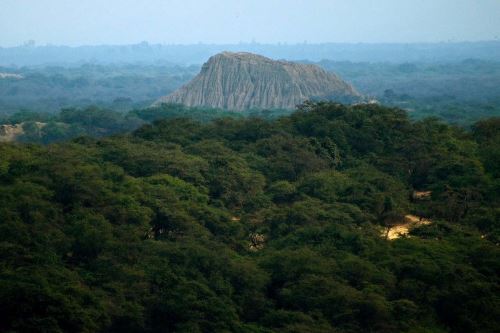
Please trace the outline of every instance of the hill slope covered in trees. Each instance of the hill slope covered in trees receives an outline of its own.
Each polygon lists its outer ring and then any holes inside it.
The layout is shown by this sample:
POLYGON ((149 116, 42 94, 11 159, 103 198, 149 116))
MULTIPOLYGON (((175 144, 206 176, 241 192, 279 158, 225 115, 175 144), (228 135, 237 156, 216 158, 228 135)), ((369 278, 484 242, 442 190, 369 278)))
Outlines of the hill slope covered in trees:
POLYGON ((189 119, 159 120, 130 134, 101 139, 81 138, 69 142, 44 146, 28 144, 0 143, 0 311, 2 332, 493 332, 498 330, 500 317, 499 278, 500 122, 496 119, 480 121, 470 133, 431 119, 411 123, 404 111, 372 105, 347 106, 323 103, 303 105, 295 114, 273 120, 224 118, 203 124, 189 119), (386 227, 399 224, 407 213, 428 218, 432 223, 412 230, 409 236, 389 241, 382 235, 386 227), (432 194, 422 201, 411 195, 414 190, 432 194))

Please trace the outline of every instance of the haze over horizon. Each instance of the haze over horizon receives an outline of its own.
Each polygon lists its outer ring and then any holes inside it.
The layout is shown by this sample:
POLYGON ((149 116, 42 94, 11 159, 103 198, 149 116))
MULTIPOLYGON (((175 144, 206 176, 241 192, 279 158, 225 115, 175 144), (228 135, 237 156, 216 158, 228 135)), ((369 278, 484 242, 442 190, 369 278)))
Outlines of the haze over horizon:
POLYGON ((46 0, 3 0, 0 13, 0 29, 10 33, 0 35, 0 47, 10 47, 20 45, 32 39, 39 45, 50 44, 72 46, 110 44, 135 44, 144 41, 155 44, 194 44, 198 43, 233 44, 242 42, 277 43, 324 43, 328 42, 351 43, 401 43, 497 40, 500 36, 500 1, 492 0, 433 0, 421 0, 410 3, 396 0, 383 0, 379 1, 363 0, 344 1, 336 0, 305 0, 245 1, 216 0, 212 1, 180 0, 164 1, 110 0, 105 3, 95 0, 82 1, 46 0))

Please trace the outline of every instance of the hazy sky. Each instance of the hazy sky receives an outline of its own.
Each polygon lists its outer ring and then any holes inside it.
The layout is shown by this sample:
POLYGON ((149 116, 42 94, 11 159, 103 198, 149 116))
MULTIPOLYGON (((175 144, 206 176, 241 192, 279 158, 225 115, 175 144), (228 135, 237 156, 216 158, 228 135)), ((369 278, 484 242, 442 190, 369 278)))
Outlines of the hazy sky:
POLYGON ((233 43, 255 41, 263 43, 332 42, 418 42, 491 40, 500 37, 500 0, 209 0, 0 0, 0 46, 14 46, 33 39, 39 44, 75 45, 92 44, 128 44, 146 41, 153 43, 233 43))

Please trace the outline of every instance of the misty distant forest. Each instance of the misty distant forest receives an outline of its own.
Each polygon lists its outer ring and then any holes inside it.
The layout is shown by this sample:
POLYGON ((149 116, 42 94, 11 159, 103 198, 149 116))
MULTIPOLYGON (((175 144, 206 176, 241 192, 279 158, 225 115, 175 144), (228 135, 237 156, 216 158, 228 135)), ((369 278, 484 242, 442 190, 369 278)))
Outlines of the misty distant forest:
POLYGON ((306 101, 293 109, 252 109, 241 111, 167 104, 150 107, 157 99, 174 91, 196 76, 207 57, 221 48, 233 49, 239 45, 158 46, 145 43, 129 46, 65 47, 25 45, 0 51, 0 332, 205 333, 351 333, 378 332, 439 333, 500 332, 500 42, 370 45, 341 44, 309 45, 244 45, 250 51, 319 66, 344 78, 364 96, 360 102, 345 105, 334 101, 306 101))
MULTIPOLYGON (((193 78, 199 71, 202 60, 195 64, 187 65, 191 58, 180 55, 176 63, 145 58, 149 50, 154 54, 155 47, 146 44, 123 50, 124 46, 116 50, 96 47, 86 51, 95 56, 101 56, 103 60, 81 63, 85 58, 73 58, 80 53, 68 48, 66 57, 53 55, 59 48, 26 46, 12 49, 0 49, 4 64, 17 61, 19 65, 0 66, 0 73, 16 75, 0 77, 0 123, 13 123, 21 119, 26 121, 49 118, 63 109, 96 107, 123 114, 134 110, 147 108, 157 99, 172 92, 193 78), (126 57, 119 62, 113 63, 113 55, 121 55, 126 54, 137 62, 126 64, 126 57), (45 64, 30 65, 34 56, 45 60, 45 64), (37 116, 26 117, 30 113, 41 113, 37 116), (77 59, 81 62, 69 62, 77 59)), ((329 71, 333 71, 352 84, 364 95, 383 104, 407 110, 413 119, 434 116, 462 126, 467 126, 486 116, 500 116, 500 62, 495 57, 500 51, 500 43, 450 44, 447 48, 443 46, 408 48, 406 52, 399 52, 404 46, 369 47, 343 46, 344 53, 335 50, 334 46, 324 47, 325 56, 337 56, 337 59, 356 58, 363 61, 322 60, 314 61, 302 59, 297 61, 308 63, 314 63, 329 71), (396 61, 380 61, 383 56, 396 61), (398 58, 391 58, 390 54, 398 54, 398 58)), ((306 56, 318 49, 313 47, 259 47, 268 53, 293 57, 306 56)), ((173 58, 170 52, 184 50, 180 47, 170 50, 165 47, 159 49, 157 57, 166 54, 167 59, 173 58)), ((210 52, 210 47, 193 46, 183 52, 196 51, 203 54, 210 52)), ((285 110, 278 110, 279 115, 285 110)))

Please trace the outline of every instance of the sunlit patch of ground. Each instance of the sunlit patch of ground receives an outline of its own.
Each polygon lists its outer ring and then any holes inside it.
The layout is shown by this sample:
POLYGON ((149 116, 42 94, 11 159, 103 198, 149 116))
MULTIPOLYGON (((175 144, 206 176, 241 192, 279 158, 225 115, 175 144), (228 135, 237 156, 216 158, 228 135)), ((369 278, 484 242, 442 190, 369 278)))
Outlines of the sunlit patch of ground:
POLYGON ((413 197, 415 200, 419 200, 430 199, 431 195, 432 195, 432 191, 414 191, 413 193, 413 197))
MULTIPOLYGON (((24 128, 23 130, 24 123, 21 123, 12 125, 8 124, 0 125, 0 142, 9 142, 16 141, 16 139, 20 136, 24 134, 24 128)), ((38 128, 39 130, 46 126, 46 123, 39 122, 35 122, 35 124, 38 128)))
POLYGON ((0 142, 9 142, 14 141, 16 137, 21 135, 24 134, 23 128, 22 124, 18 124, 14 125, 0 125, 0 142))
POLYGON ((411 230, 419 226, 428 225, 432 223, 432 221, 418 216, 412 215, 406 215, 403 223, 392 226, 384 230, 383 235, 389 240, 396 239, 408 235, 411 230))

